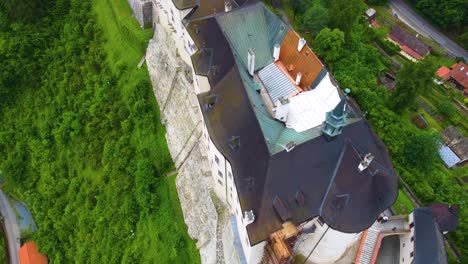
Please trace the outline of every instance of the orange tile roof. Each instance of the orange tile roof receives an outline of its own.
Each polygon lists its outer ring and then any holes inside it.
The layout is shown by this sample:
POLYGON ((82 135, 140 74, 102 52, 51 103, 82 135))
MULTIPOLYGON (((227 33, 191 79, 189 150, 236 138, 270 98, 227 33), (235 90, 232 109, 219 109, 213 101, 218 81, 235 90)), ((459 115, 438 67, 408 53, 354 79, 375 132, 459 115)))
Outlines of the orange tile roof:
POLYGON ((450 69, 445 66, 443 66, 439 68, 436 74, 437 74, 437 76, 443 80, 447 80, 445 79, 449 78, 450 74, 450 69))
POLYGON ((299 85, 303 90, 307 90, 313 82, 322 69, 323 65, 308 45, 305 45, 299 53, 297 49, 300 37, 297 33, 293 31, 289 31, 283 41, 281 45, 280 54, 280 60, 287 69, 292 78, 295 80, 297 73, 301 73, 302 77, 301 81, 299 85))
POLYGON ((468 67, 465 63, 461 62, 457 63, 459 64, 455 64, 450 73, 450 77, 460 84, 462 86, 465 88, 468 88, 468 67))
POLYGON ((405 45, 401 46, 401 49, 409 55, 414 58, 418 60, 423 58, 423 56, 422 56, 418 53, 409 47, 405 45))
POLYGON ((37 245, 32 241, 26 243, 19 249, 20 264, 46 264, 49 262, 48 261, 46 256, 39 253, 38 250, 37 245))

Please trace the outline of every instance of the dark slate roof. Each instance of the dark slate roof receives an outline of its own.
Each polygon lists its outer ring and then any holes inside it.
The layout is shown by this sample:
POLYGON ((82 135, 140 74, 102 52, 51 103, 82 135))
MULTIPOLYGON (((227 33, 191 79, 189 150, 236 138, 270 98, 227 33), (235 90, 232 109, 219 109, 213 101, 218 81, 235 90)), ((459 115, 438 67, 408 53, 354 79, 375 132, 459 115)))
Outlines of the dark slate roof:
MULTIPOLYGON (((205 122, 211 138, 218 149, 231 164, 241 206, 243 211, 253 210, 256 220, 247 227, 250 243, 254 245, 268 238, 270 234, 282 228, 282 221, 278 211, 296 225, 320 215, 333 229, 350 233, 359 232, 369 227, 376 219, 381 212, 393 204, 397 195, 397 176, 391 165, 386 147, 371 129, 368 123, 362 119, 344 127, 342 135, 329 142, 324 136, 319 136, 297 146, 289 152, 283 151, 271 155, 255 112, 258 107, 250 101, 243 78, 248 75, 242 64, 237 64, 228 43, 214 17, 220 15, 211 13, 208 17, 190 16, 186 19, 187 29, 199 49, 210 50, 210 54, 195 54, 192 58, 196 72, 206 73, 207 69, 206 65, 212 65, 207 74, 211 87, 209 92, 198 95, 205 122), (362 157, 370 151, 375 157, 369 168, 361 173, 357 170, 362 157), (239 138, 239 148, 230 147, 231 138, 239 138), (208 108, 207 104, 215 101, 214 107, 208 108), (296 197, 298 192, 302 195, 299 203, 296 197), (275 209, 274 202, 278 206, 281 210, 275 209), (215 73, 212 66, 217 66, 215 73)), ((259 8, 246 2, 242 8, 259 8)), ((210 1, 209 5, 214 5, 216 1, 210 1)), ((349 101, 350 106, 355 107, 353 102, 349 101)), ((201 6, 206 1, 201 0, 201 6)))
POLYGON ((449 205, 441 203, 434 203, 430 205, 431 209, 434 217, 439 226, 440 231, 442 232, 449 231, 453 231, 457 228, 458 224, 458 211, 459 207, 456 205, 449 206, 449 205))
POLYGON ((394 37, 399 43, 407 46, 418 53, 419 55, 424 56, 430 51, 430 46, 429 46, 415 36, 409 33, 400 27, 394 26, 391 31, 390 35, 394 37))
POLYGON ((173 4, 175 5, 177 9, 182 10, 195 7, 196 5, 197 7, 197 0, 172 0, 173 4))
POLYGON ((431 208, 417 208, 413 210, 414 220, 414 226, 415 230, 414 239, 415 243, 414 250, 414 264, 425 264, 429 263, 434 264, 447 264, 447 258, 443 238, 436 221, 433 216, 431 208))

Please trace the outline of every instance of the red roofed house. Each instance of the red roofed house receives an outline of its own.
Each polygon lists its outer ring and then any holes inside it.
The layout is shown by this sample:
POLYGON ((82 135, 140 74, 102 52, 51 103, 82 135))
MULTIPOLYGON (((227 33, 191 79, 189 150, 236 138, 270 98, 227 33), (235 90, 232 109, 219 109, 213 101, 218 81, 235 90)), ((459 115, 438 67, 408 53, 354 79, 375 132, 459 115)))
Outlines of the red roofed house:
POLYGON ((426 44, 415 36, 407 32, 401 28, 394 26, 387 39, 397 45, 401 48, 400 54, 413 61, 421 60, 425 56, 430 53, 431 47, 426 44))
POLYGON ((465 63, 461 62, 460 62, 456 64, 454 64, 451 68, 450 75, 450 79, 459 89, 464 90, 466 94, 468 90, 468 67, 465 63))
POLYGON ((442 81, 446 81, 450 76, 450 69, 445 66, 441 66, 443 67, 440 67, 436 73, 437 77, 439 77, 442 81))
POLYGON ((36 244, 32 241, 26 243, 19 249, 20 264, 47 264, 48 260, 46 256, 38 252, 38 249, 36 244))

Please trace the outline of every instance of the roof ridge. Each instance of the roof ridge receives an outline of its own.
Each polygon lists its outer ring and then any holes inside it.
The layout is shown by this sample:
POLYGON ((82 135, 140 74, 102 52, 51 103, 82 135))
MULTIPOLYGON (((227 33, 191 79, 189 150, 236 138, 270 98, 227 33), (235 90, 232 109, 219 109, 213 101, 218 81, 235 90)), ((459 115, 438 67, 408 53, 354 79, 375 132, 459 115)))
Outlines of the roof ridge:
POLYGON ((341 164, 344 154, 346 151, 348 146, 351 142, 349 138, 347 137, 345 140, 345 144, 336 163, 336 165, 334 169, 332 178, 330 180, 326 191, 322 198, 318 212, 318 213, 321 217, 322 213, 323 207, 325 201, 328 196, 331 189, 333 183, 336 177, 339 166, 341 164))

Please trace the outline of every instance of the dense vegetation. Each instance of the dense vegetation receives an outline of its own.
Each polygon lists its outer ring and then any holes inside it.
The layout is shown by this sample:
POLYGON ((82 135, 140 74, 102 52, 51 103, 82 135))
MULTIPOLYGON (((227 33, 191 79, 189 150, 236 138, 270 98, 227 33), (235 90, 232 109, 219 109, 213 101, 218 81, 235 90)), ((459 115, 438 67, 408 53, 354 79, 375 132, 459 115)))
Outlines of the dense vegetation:
MULTIPOLYGON (((353 0, 353 5, 359 8, 350 11, 353 15, 345 14, 333 15, 334 21, 327 24, 325 28, 318 32, 313 32, 316 28, 307 28, 307 25, 316 25, 312 17, 307 15, 310 11, 306 8, 294 8, 299 2, 295 0, 288 0, 290 4, 299 27, 305 27, 303 31, 317 34, 311 46, 317 54, 324 59, 331 71, 342 87, 351 87, 351 94, 358 102, 374 129, 386 144, 390 152, 394 166, 400 175, 411 187, 423 203, 427 205, 433 202, 440 202, 462 205, 459 214, 460 223, 456 232, 452 232, 448 235, 462 254, 463 261, 468 261, 468 210, 463 204, 468 198, 464 189, 455 182, 453 172, 445 168, 437 154, 437 145, 438 135, 437 131, 417 129, 410 121, 409 115, 416 108, 415 99, 420 94, 432 94, 433 84, 431 79, 437 67, 430 58, 418 63, 406 63, 397 76, 397 84, 396 89, 391 96, 384 87, 377 83, 377 77, 380 73, 391 65, 387 58, 383 57, 373 45, 383 37, 385 33, 368 27, 367 23, 361 14, 365 11, 365 6, 362 0, 353 0)), ((300 0, 299 4, 304 7, 314 8, 318 5, 328 10, 328 14, 335 14, 330 10, 348 12, 348 9, 342 9, 343 5, 349 4, 348 0, 336 0, 327 2, 314 0, 300 0)), ((445 109, 448 105, 441 105, 441 110, 449 113, 454 111, 445 109)))
POLYGON ((42 252, 46 253, 52 263, 198 263, 199 257, 194 242, 188 237, 175 188, 174 177, 162 178, 173 166, 166 144, 164 127, 160 124, 158 111, 146 68, 137 69, 136 65, 144 53, 144 48, 152 33, 139 28, 125 0, 112 1, 108 0, 85 1, 81 0, 3 0, 0 5, 0 108, 0 167, 6 176, 8 191, 27 203, 39 227, 39 231, 33 235, 42 252))
POLYGON ((4 235, 3 230, 0 229, 0 264, 6 264, 7 262, 7 247, 5 242, 5 238, 4 235))
POLYGON ((417 9, 428 18, 436 25, 444 29, 457 34, 457 41, 464 46, 466 50, 468 47, 468 2, 464 0, 440 0, 436 1, 432 0, 409 0, 413 5, 417 9))

